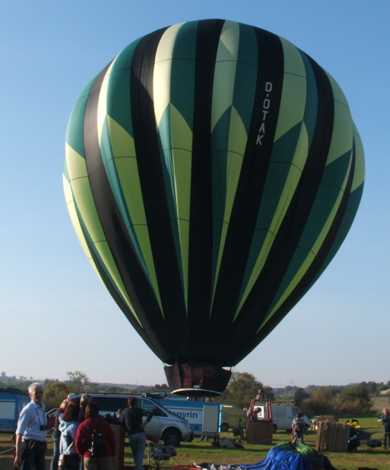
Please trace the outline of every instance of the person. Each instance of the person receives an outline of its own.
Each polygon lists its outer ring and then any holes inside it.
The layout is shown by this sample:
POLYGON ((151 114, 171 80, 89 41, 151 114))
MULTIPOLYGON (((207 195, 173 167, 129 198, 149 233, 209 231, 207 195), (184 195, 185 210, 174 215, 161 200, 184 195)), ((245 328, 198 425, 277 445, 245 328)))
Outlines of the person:
POLYGON ((258 389, 255 399, 260 402, 262 402, 266 400, 266 396, 264 391, 261 387, 260 389, 258 389))
POLYGON ((82 457, 85 470, 111 470, 113 467, 113 458, 115 454, 115 441, 113 433, 109 424, 99 414, 99 410, 96 403, 89 401, 85 410, 85 419, 79 424, 74 441, 78 454, 82 457))
POLYGON ((53 443, 53 450, 52 457, 50 465, 50 470, 58 470, 58 463, 60 452, 60 441, 61 433, 58 428, 59 426, 59 420, 63 413, 67 403, 69 399, 65 398, 61 403, 55 414, 54 420, 54 424, 52 433, 53 443))
POLYGON ((390 412, 388 408, 384 408, 382 416, 380 417, 378 421, 382 422, 384 429, 384 439, 383 444, 385 449, 389 448, 390 444, 390 412))
MULTIPOLYGON (((89 397, 87 393, 82 393, 80 397, 79 406, 79 415, 78 420, 80 424, 85 418, 85 413, 86 407, 89 401, 89 397)), ((84 470, 83 461, 82 457, 80 460, 80 465, 79 470, 84 470)))
POLYGON ((79 408, 79 422, 82 422, 85 418, 85 413, 86 407, 89 401, 89 397, 87 393, 82 393, 80 397, 79 408))
POLYGON ((292 443, 304 443, 304 433, 306 426, 306 424, 304 420, 304 416, 302 412, 298 412, 295 418, 293 419, 292 424, 291 431, 292 429, 292 443))
POLYGON ((123 410, 120 418, 120 422, 124 428, 128 435, 129 444, 132 451, 135 469, 136 470, 143 470, 143 463, 146 438, 143 421, 143 416, 148 416, 145 424, 154 416, 150 413, 144 412, 138 405, 138 400, 133 397, 128 397, 128 407, 123 410))
POLYGON ((45 457, 47 437, 47 421, 42 402, 43 394, 43 386, 39 383, 32 383, 28 388, 28 392, 31 400, 22 410, 19 417, 16 430, 16 449, 14 461, 14 467, 23 470, 28 470, 32 469, 39 470, 45 470, 45 457))
POLYGON ((77 404, 71 401, 70 400, 67 404, 63 413, 59 418, 59 424, 58 428, 60 432, 59 459, 59 468, 63 470, 78 470, 80 463, 80 458, 76 450, 74 441, 78 425, 79 408, 77 404))

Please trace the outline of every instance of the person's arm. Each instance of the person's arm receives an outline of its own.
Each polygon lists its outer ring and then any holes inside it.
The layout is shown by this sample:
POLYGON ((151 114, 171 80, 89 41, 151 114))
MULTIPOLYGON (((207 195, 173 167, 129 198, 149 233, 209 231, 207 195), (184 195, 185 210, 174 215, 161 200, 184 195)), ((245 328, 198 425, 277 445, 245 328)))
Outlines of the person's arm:
POLYGON ((114 434, 112 430, 110 425, 107 422, 106 433, 107 441, 112 454, 113 455, 115 455, 116 446, 114 434))
POLYGON ((125 426, 125 411, 127 410, 122 410, 120 413, 119 417, 118 420, 119 418, 119 422, 124 428, 125 426))
POLYGON ((16 434, 16 438, 15 445, 16 449, 15 453, 14 464, 15 467, 19 467, 21 465, 21 461, 22 441, 22 435, 20 434, 16 434))
POLYGON ((19 467, 21 463, 22 445, 22 435, 26 430, 29 424, 30 420, 28 411, 24 407, 19 416, 19 417, 15 434, 16 436, 15 442, 16 450, 15 454, 14 463, 15 467, 19 467))
POLYGON ((141 416, 146 416, 145 424, 148 424, 151 419, 153 418, 154 414, 154 410, 151 411, 141 410, 141 416))
POLYGON ((147 414, 147 418, 145 422, 145 425, 149 423, 153 416, 153 412, 152 414, 151 412, 147 414))
POLYGON ((83 425, 82 424, 78 426, 75 436, 74 441, 74 445, 77 453, 81 456, 85 455, 84 454, 88 449, 86 443, 86 436, 85 434, 86 432, 83 425))

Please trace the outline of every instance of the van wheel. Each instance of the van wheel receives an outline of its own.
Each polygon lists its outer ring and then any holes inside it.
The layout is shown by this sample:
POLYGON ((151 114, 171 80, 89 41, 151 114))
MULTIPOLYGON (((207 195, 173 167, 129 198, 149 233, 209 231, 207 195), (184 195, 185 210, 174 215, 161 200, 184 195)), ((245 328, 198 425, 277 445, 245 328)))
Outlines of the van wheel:
POLYGON ((277 429, 277 425, 275 424, 273 424, 273 432, 276 433, 278 428, 277 429))
POLYGON ((178 447, 180 444, 181 439, 181 435, 179 431, 176 429, 172 428, 168 428, 164 433, 162 439, 165 445, 169 445, 171 446, 178 447))

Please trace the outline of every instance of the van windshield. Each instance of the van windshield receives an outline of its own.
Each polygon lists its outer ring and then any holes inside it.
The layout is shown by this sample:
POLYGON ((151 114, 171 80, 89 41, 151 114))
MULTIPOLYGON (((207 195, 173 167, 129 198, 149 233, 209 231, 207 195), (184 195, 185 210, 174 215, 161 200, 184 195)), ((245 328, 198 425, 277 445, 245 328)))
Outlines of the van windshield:
POLYGON ((162 404, 151 399, 144 399, 142 405, 142 406, 146 411, 151 412, 157 407, 159 409, 167 415, 171 414, 173 413, 164 406, 162 404))

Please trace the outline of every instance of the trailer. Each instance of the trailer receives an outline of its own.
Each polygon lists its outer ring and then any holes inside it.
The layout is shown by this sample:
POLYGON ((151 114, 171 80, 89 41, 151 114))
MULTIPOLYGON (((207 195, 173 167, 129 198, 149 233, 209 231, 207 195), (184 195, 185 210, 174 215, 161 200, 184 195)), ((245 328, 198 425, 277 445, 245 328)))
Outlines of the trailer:
POLYGON ((19 415, 23 407, 27 404, 29 400, 26 394, 18 390, 14 389, 2 389, 0 392, 0 432, 15 432, 19 415))

